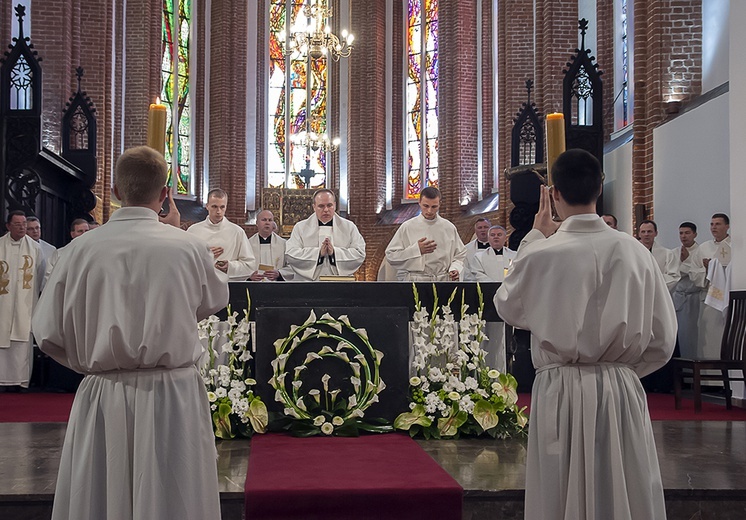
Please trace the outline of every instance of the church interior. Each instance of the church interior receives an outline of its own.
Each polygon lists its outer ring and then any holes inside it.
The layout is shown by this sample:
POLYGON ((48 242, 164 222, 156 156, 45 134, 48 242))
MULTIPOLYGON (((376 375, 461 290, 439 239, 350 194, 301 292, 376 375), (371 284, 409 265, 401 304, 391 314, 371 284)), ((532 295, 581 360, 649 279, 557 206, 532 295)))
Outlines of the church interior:
MULTIPOLYGON (((658 242, 666 248, 679 247, 679 224, 688 220, 700 226, 699 241, 708 240, 711 214, 728 214, 732 238, 731 290, 746 290, 746 207, 739 197, 746 193, 743 155, 746 127, 746 63, 739 54, 746 45, 746 2, 731 0, 328 0, 328 35, 303 57, 290 35, 302 25, 304 0, 86 0, 1 0, 0 42, 7 51, 0 59, 0 195, 4 217, 15 208, 40 218, 43 239, 60 248, 67 243, 70 224, 76 217, 105 224, 121 204, 112 194, 114 164, 125 149, 151 143, 150 122, 154 106, 165 106, 166 132, 161 144, 169 167, 169 183, 184 229, 205 218, 208 191, 221 187, 228 195, 226 218, 253 236, 260 210, 273 210, 282 237, 311 213, 312 192, 326 187, 336 194, 337 212, 354 223, 365 239, 365 260, 354 276, 357 282, 376 282, 389 243, 402 223, 417 215, 420 190, 433 185, 442 192, 440 215, 454 223, 464 244, 472 240, 479 217, 506 227, 514 250, 531 227, 539 199, 526 201, 524 180, 546 170, 547 115, 563 114, 568 148, 583 148, 598 158, 605 173, 598 214, 614 214, 620 231, 634 235, 645 219, 657 222, 658 242)), ((746 420, 727 421, 653 421, 669 518, 745 518, 746 514, 743 444, 746 420)), ((525 447, 491 439, 417 442, 465 489, 463 518, 523 518, 525 447)), ((0 425, 0 518, 48 518, 65 424, 8 423, 0 425)), ((223 518, 242 518, 248 441, 219 442, 219 471, 223 518)), ((746 408, 743 385, 735 385, 734 406, 746 408)))

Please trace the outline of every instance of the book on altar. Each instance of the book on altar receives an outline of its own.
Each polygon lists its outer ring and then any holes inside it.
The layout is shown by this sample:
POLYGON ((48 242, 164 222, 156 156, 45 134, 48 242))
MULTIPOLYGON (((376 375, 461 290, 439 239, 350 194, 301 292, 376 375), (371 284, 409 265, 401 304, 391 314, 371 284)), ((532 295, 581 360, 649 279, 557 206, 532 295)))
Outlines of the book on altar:
POLYGON ((274 266, 265 264, 260 264, 258 267, 258 272, 263 273, 266 271, 271 271, 275 269, 274 266))
POLYGON ((322 275, 319 277, 319 281, 356 281, 355 275, 322 275))

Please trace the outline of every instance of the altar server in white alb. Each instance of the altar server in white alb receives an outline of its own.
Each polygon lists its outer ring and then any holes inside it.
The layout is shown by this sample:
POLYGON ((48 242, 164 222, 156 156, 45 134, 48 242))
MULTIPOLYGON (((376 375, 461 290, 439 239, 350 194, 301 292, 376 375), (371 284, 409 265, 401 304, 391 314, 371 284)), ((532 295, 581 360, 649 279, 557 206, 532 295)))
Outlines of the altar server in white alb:
POLYGON ((312 199, 314 213, 306 219, 296 223, 286 244, 286 262, 293 272, 295 280, 308 281, 318 280, 322 276, 352 276, 365 260, 365 241, 354 223, 336 214, 336 198, 334 193, 326 188, 315 191, 312 199))
POLYGON ((433 187, 427 187, 420 192, 419 204, 421 211, 420 215, 405 222, 401 225, 386 248, 386 258, 392 267, 398 270, 397 276, 400 281, 458 281, 464 270, 466 249, 454 225, 449 221, 441 217, 438 213, 441 201, 440 191, 433 187))
POLYGON ((262 210, 257 214, 256 223, 258 231, 248 239, 254 256, 258 261, 258 267, 251 275, 249 279, 253 281, 275 281, 292 279, 292 271, 286 266, 285 257, 286 240, 275 233, 275 222, 273 213, 268 210, 262 210))
MULTIPOLYGON (((703 290, 701 297, 700 314, 698 323, 699 327, 699 332, 697 357, 704 359, 719 359, 721 342, 725 326, 725 315, 721 310, 706 304, 706 296, 711 285, 710 279, 715 272, 713 259, 717 259, 721 272, 729 259, 731 248, 731 237, 729 233, 729 217, 723 213, 716 213, 711 218, 710 229, 713 239, 700 244, 699 253, 706 270, 708 279, 703 290)), ((718 289, 724 294, 724 287, 718 289)))
POLYGON ((660 472, 646 398, 639 378, 663 366, 671 356, 676 340, 676 315, 662 274, 650 252, 631 236, 611 229, 594 211, 603 185, 599 161, 583 150, 568 150, 559 156, 552 168, 553 188, 541 187, 540 206, 533 228, 523 240, 510 269, 494 299, 499 314, 507 323, 532 332, 532 360, 537 372, 532 395, 526 477, 525 514, 526 520, 665 519, 666 515, 660 472), (552 221, 550 196, 554 203, 562 224, 552 221))
POLYGON ((170 188, 165 187, 167 166, 161 154, 146 146, 126 150, 115 164, 114 192, 123 204, 104 226, 107 231, 84 234, 72 242, 52 273, 32 320, 33 332, 41 349, 57 361, 85 375, 75 397, 63 445, 52 514, 52 520, 153 519, 203 520, 220 518, 215 446, 208 398, 196 364, 202 354, 196 322, 224 308, 228 301, 227 276, 214 268, 214 258, 207 244, 196 236, 159 221, 158 212, 170 188))
POLYGON ((26 234, 26 217, 23 211, 15 210, 9 212, 6 224, 7 233, 0 238, 0 386, 9 387, 28 387, 32 368, 31 317, 38 295, 41 272, 39 266, 42 265, 40 245, 26 234))
POLYGON ((640 241, 652 254, 664 277, 667 286, 671 291, 680 280, 679 263, 679 259, 676 251, 670 250, 659 245, 655 240, 658 235, 657 224, 651 220, 645 220, 640 223, 638 230, 640 241))
POLYGON ((488 238, 489 248, 481 250, 473 257, 467 260, 467 265, 465 281, 491 282, 503 282, 505 272, 516 255, 516 252, 505 246, 507 239, 507 232, 503 226, 496 225, 491 227, 488 232, 488 238))
POLYGON ((208 214, 206 219, 189 227, 187 231, 199 237, 208 243, 214 256, 215 262, 215 268, 227 274, 231 281, 245 281, 257 269, 257 264, 245 232, 241 227, 229 221, 225 216, 228 198, 226 192, 218 188, 211 190, 208 194, 206 207, 208 214))

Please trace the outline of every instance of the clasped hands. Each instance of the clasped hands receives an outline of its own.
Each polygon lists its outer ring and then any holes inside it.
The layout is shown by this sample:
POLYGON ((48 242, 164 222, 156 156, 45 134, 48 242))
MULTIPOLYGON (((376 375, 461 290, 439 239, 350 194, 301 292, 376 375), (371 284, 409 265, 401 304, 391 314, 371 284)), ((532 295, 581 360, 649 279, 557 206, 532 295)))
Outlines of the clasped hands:
POLYGON ((559 227, 560 223, 554 220, 552 209, 551 196, 552 188, 547 186, 540 186, 540 192, 539 209, 534 220, 533 229, 538 229, 546 237, 548 237, 555 233, 559 227))
POLYGON ((321 257, 334 255, 334 249, 330 237, 326 237, 321 245, 320 252, 321 257))

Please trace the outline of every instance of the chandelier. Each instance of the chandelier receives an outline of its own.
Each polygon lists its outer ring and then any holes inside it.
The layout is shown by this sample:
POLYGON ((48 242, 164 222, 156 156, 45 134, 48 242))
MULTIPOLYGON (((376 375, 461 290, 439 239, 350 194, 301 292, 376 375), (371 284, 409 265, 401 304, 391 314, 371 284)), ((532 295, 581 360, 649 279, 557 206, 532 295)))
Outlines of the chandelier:
POLYGON ((290 135, 290 139, 293 144, 301 146, 314 151, 321 150, 322 153, 337 151, 342 140, 338 137, 332 139, 325 133, 317 134, 316 132, 304 130, 298 133, 290 135))
POLYGON ((341 39, 331 32, 329 21, 332 16, 332 8, 326 4, 326 0, 308 0, 303 7, 303 16, 298 18, 295 27, 291 28, 291 34, 287 36, 285 54, 289 56, 295 53, 306 54, 313 59, 317 59, 328 56, 335 61, 349 57, 353 48, 354 36, 346 30, 341 31, 341 39))

